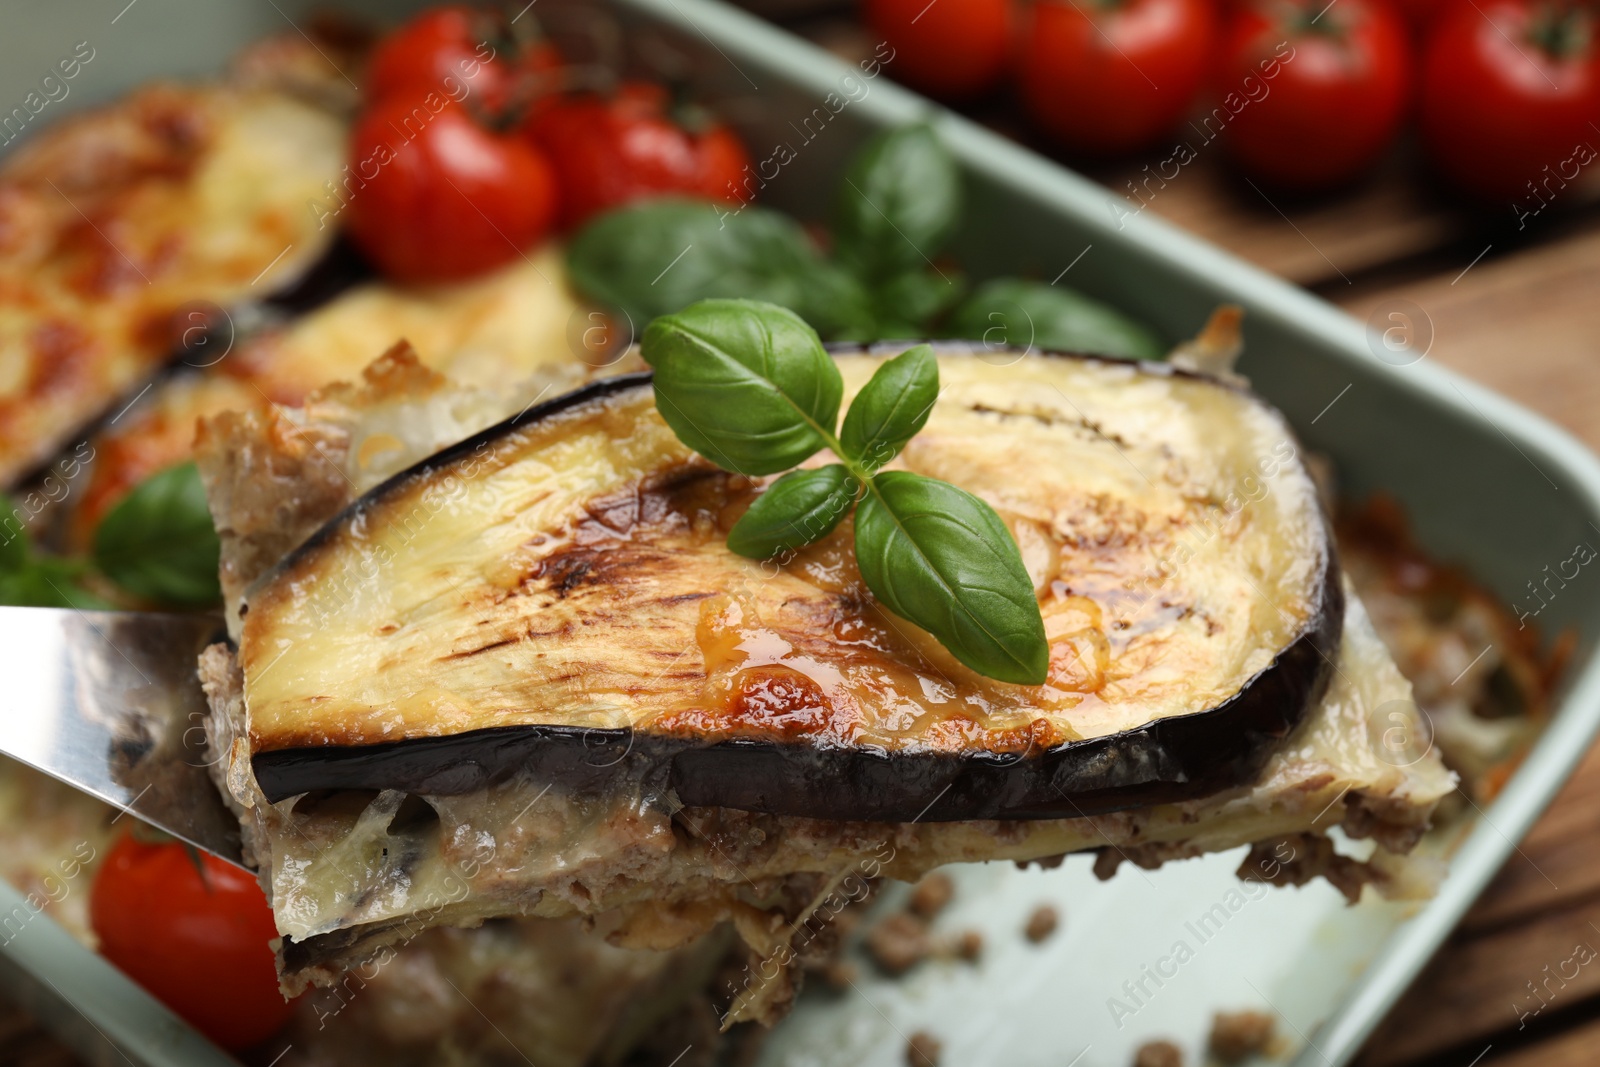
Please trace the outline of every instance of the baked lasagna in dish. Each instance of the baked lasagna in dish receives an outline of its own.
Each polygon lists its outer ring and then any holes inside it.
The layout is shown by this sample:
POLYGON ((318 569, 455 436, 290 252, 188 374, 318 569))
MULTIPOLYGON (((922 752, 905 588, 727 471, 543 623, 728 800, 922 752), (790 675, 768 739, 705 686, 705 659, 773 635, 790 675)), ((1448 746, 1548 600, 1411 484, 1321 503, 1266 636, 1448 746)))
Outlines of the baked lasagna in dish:
POLYGON ((84 423, 108 410, 172 358, 193 315, 264 298, 298 277, 324 256, 337 231, 319 226, 306 208, 339 173, 344 159, 345 123, 328 110, 273 85, 237 79, 203 86, 150 86, 112 106, 71 119, 24 144, 0 167, 0 350, 8 355, 0 377, 0 485, 7 485, 53 456, 84 423))
MULTIPOLYGON (((917 260, 885 285, 870 229, 840 221, 824 243, 715 175, 660 170, 583 138, 645 124, 684 159, 736 168, 742 148, 722 124, 664 127, 662 87, 625 81, 614 99, 556 91, 550 42, 456 7, 427 11, 386 38, 406 61, 387 70, 370 32, 348 25, 261 41, 210 84, 153 86, 35 136, 0 166, 0 483, 27 492, 29 472, 70 453, 72 491, 16 513, 6 541, 77 567, 88 591, 122 607, 171 606, 96 572, 99 533, 131 493, 196 457, 221 549, 220 602, 183 604, 226 611, 229 636, 201 658, 217 787, 236 814, 280 938, 272 946, 288 1018, 289 1064, 501 1062, 508 1042, 550 1067, 616 1062, 654 1041, 717 1048, 713 1026, 775 1021, 836 946, 840 899, 859 905, 880 877, 912 881, 949 862, 1041 863, 1092 852, 1097 875, 1249 846, 1239 876, 1407 899, 1430 894, 1437 866, 1408 855, 1435 817, 1492 794, 1538 729, 1556 665, 1489 595, 1412 544, 1382 501, 1332 524, 1326 468, 1230 367, 1239 346, 1235 311, 1169 357, 1155 332, 1085 295, 1012 277, 967 293, 917 260), (808 546, 759 563, 728 549, 729 531, 776 480, 726 472, 691 450, 660 415, 644 363, 613 336, 701 297, 757 295, 792 306, 829 337, 988 335, 994 286, 1068 332, 1018 352, 956 340, 934 342, 941 390, 926 425, 885 470, 935 477, 980 497, 1018 548, 1049 646, 1043 685, 1013 685, 977 674, 871 594, 853 549, 851 517, 808 546), (405 166, 353 178, 385 131, 385 115, 426 145, 475 134, 476 151, 527 155, 526 137, 563 169, 562 213, 581 200, 594 225, 509 239, 536 181, 459 195, 450 226, 385 187, 405 166), (450 82, 408 50, 420 28, 448 53, 450 82), (518 132, 533 101, 571 111, 518 132)), ((1 872, 92 946, 85 894, 51 895, 67 871, 94 870, 113 846, 112 812, 52 781, 0 760, 1 872)), ((945 178, 946 231, 958 221, 960 176, 930 131, 908 128, 869 144, 855 166, 897 173, 902 150, 945 178)), ((841 343, 830 350, 848 401, 899 348, 841 343)), ((434 151, 429 166, 471 163, 482 156, 434 151)))
POLYGON ((482 386, 525 378, 547 363, 569 361, 568 328, 585 309, 564 283, 559 246, 547 245, 514 262, 453 285, 405 286, 383 279, 340 243, 339 216, 328 208, 348 179, 345 155, 357 93, 337 69, 359 69, 359 50, 347 40, 286 34, 253 44, 214 83, 152 85, 32 136, 0 165, 0 447, 0 487, 10 488, 63 452, 83 460, 70 466, 76 486, 53 519, 64 548, 86 550, 98 522, 142 480, 190 457, 196 418, 267 402, 297 403, 318 386, 357 377, 374 355, 404 337, 422 360, 459 382, 482 386))

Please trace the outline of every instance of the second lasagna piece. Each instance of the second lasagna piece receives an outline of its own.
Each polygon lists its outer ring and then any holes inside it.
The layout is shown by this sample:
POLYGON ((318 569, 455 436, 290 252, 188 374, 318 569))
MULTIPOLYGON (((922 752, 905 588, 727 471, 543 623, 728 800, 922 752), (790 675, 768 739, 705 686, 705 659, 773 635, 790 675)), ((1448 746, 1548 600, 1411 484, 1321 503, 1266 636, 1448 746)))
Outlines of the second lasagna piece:
POLYGON ((337 114, 276 87, 269 77, 191 86, 156 85, 55 125, 10 154, 0 169, 0 350, 6 365, 0 380, 0 486, 9 485, 60 448, 75 431, 131 393, 179 349, 179 336, 203 315, 185 309, 258 301, 298 277, 321 258, 335 237, 308 208, 339 175, 344 158, 345 123, 337 114))

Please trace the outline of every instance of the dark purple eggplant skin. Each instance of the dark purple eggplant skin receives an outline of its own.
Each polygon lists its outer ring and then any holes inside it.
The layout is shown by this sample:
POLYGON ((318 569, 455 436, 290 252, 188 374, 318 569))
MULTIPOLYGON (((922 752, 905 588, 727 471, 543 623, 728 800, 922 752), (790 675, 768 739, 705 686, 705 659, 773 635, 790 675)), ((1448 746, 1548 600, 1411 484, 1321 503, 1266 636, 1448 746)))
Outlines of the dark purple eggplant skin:
MULTIPOLYGON (((667 806, 717 807, 840 821, 895 822, 1071 818, 1196 799, 1248 784, 1326 692, 1340 648, 1345 602, 1331 530, 1324 515, 1326 555, 1319 598, 1302 632, 1232 697, 1212 709, 1161 719, 1124 731, 1021 753, 888 751, 796 741, 742 738, 713 741, 640 730, 535 725, 503 727, 377 744, 275 750, 253 754, 252 766, 262 792, 273 803, 310 791, 333 789, 396 789, 425 796, 472 793, 520 774, 576 794, 604 793, 621 783, 667 806)), ((400 473, 352 504, 278 565, 282 569, 317 548, 335 529, 396 488, 432 473, 506 433, 589 401, 648 386, 651 376, 643 372, 595 382, 509 419, 400 473)), ((1237 387, 1164 364, 1053 352, 1048 356, 1137 365, 1142 372, 1196 377, 1228 389, 1237 387)), ((933 342, 939 352, 990 352, 969 342, 933 342)), ((829 346, 835 352, 890 350, 885 347, 829 346)))

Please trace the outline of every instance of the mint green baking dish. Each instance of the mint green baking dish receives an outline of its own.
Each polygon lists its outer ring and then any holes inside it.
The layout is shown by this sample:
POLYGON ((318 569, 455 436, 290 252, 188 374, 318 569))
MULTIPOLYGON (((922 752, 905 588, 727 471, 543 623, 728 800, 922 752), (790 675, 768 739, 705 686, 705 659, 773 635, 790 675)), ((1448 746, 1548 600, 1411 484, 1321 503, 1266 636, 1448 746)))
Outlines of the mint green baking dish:
MULTIPOLYGON (((842 161, 878 128, 930 119, 966 169, 971 203, 952 251, 970 276, 1025 272, 1048 280, 1066 272, 1070 284, 1122 307, 1176 339, 1192 334, 1217 303, 1234 302, 1246 308, 1244 374, 1291 419, 1307 445, 1333 457, 1346 492, 1386 490, 1404 502, 1420 540, 1437 555, 1460 562, 1509 602, 1525 594, 1525 584, 1600 530, 1600 462, 1569 435, 1516 405, 1412 353, 1390 351, 1363 325, 1323 302, 1149 216, 1116 211, 1107 190, 890 83, 879 69, 850 65, 715 0, 613 0, 610 6, 543 0, 533 10, 557 31, 582 31, 584 22, 615 20, 628 47, 691 82, 741 128, 756 158, 783 157, 761 197, 804 218, 821 217, 842 161)), ((1281 959, 1275 987, 1302 1045, 1295 1064, 1344 1065, 1489 881, 1580 759, 1600 727, 1600 597, 1577 592, 1553 600, 1538 620, 1547 634, 1570 628, 1579 638, 1555 713, 1543 737, 1501 794, 1464 835, 1438 896, 1421 908, 1371 912, 1365 903, 1344 918, 1310 886, 1260 909, 1256 942, 1241 934, 1237 960, 1216 952, 1211 986, 1236 976, 1260 992, 1243 946, 1274 943, 1298 924, 1323 923, 1335 938, 1365 937, 1366 949, 1332 968, 1281 959)), ((196 0, 115 0, 89 8, 61 5, 16 13, 0 46, 0 102, 21 101, 56 58, 88 40, 96 55, 42 123, 154 77, 193 77, 215 69, 236 49, 313 7, 305 0, 218 5, 196 0)), ((44 916, 0 949, 0 982, 93 1062, 194 1066, 232 1063, 44 916)), ((837 1062, 901 1062, 894 1036, 941 996, 936 975, 904 995, 872 987, 869 996, 904 1000, 801 1012, 777 1036, 767 1063, 837 1062)), ((968 997, 971 1020, 941 1018, 959 1048, 990 1049, 960 1063, 996 1058, 991 1013, 1004 1007, 1016 970, 1004 949, 968 997)), ((1049 1026, 1089 1032, 1070 1008, 1053 1021, 1022 1014, 1007 1026, 1043 1028, 1027 1039, 1092 1067, 1129 1062, 1116 1037, 1063 1044, 1049 1026)), ((1096 892, 1071 862, 1060 882, 997 883, 991 873, 975 872, 961 884, 999 895, 1096 892)), ((1173 998, 1143 1027, 1189 1033, 1210 1003, 1200 989, 1173 998)), ((1161 871, 1151 889, 1180 901, 1216 875, 1209 867, 1180 865, 1161 871)), ((1113 987, 1124 975, 1114 962, 1075 967, 1084 981, 1113 987)), ((396 17, 402 12, 372 1, 326 5, 396 17)), ((17 892, 0 882, 0 915, 22 904, 17 892)), ((1038 969, 1049 957, 1035 955, 1017 964, 1038 969)), ((1051 943, 1055 955, 1072 952, 1069 940, 1051 943)))

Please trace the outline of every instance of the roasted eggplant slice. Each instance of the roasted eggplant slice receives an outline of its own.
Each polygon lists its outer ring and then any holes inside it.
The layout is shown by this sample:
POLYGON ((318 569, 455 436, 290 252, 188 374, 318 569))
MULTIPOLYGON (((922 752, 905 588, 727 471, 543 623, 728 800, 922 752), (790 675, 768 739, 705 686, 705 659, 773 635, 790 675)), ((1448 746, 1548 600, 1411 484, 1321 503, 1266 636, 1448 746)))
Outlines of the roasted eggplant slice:
MULTIPOLYGON (((321 789, 397 789, 430 794, 471 793, 524 768, 581 789, 621 777, 689 803, 819 817, 882 820, 1062 817, 1201 796, 1248 780, 1325 689, 1341 633, 1343 602, 1328 529, 1291 434, 1279 416, 1249 392, 1165 367, 1068 356, 994 354, 947 345, 939 357, 944 391, 926 429, 896 462, 985 495, 1015 532, 1037 586, 1052 648, 1050 679, 1039 688, 1002 684, 966 671, 927 636, 877 608, 856 574, 845 529, 789 561, 754 565, 725 548, 726 531, 761 485, 715 469, 685 449, 657 416, 647 375, 608 379, 526 412, 431 458, 358 499, 250 591, 240 644, 253 771, 269 800, 321 789)), ((878 357, 855 351, 837 356, 849 393, 867 381, 878 357)))

